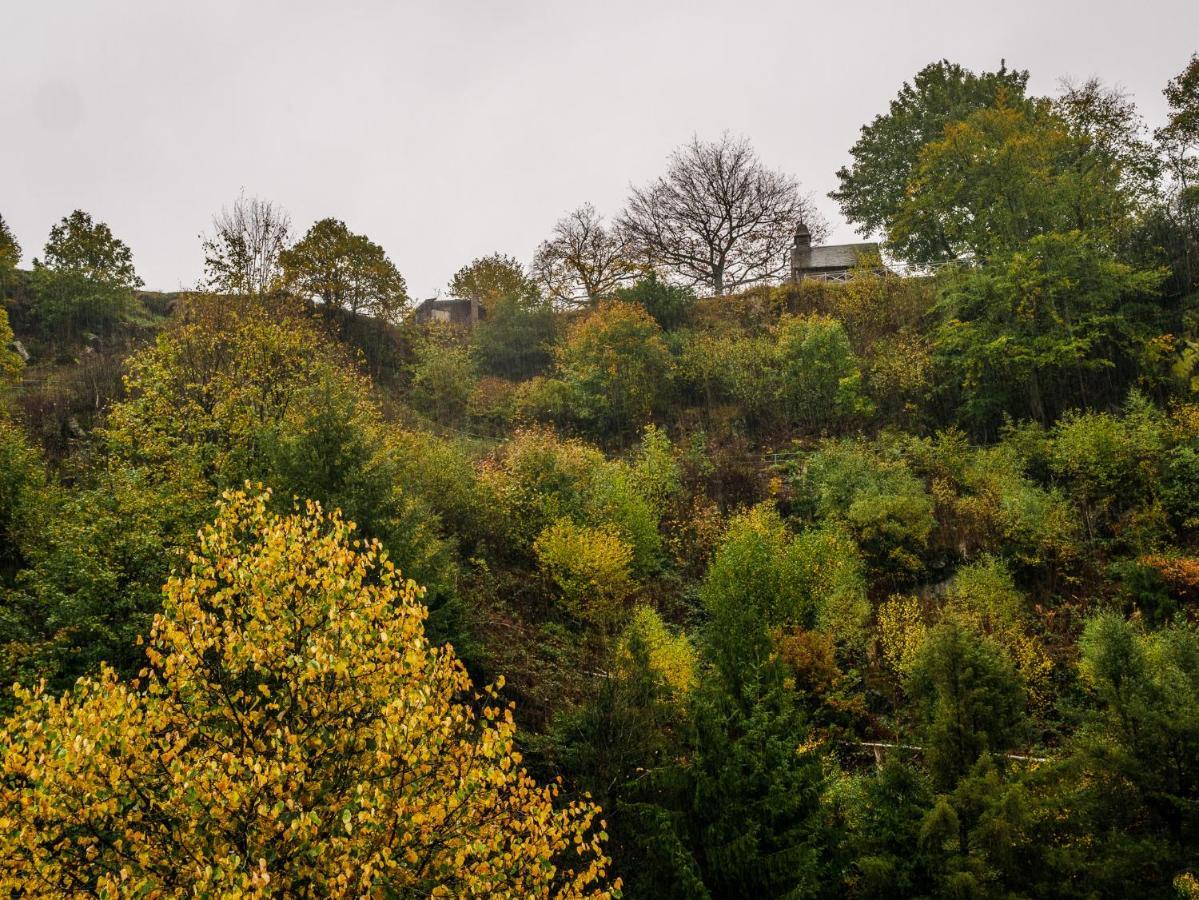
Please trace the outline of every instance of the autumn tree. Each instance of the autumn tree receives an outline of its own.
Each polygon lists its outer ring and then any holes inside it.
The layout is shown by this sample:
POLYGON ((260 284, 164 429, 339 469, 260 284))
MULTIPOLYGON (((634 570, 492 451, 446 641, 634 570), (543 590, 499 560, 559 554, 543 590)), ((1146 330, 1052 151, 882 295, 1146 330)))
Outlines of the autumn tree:
POLYGON ((992 105, 946 127, 943 136, 922 148, 905 193, 888 224, 887 237, 895 253, 912 262, 922 264, 961 258, 988 260, 994 254, 1016 250, 1032 238, 1056 232, 1081 231, 1097 246, 1111 250, 1130 225, 1136 198, 1121 160, 1055 113, 1048 102, 1012 104, 1003 95, 992 105))
POLYGON ((524 268, 516 258, 498 252, 476 259, 456 272, 449 283, 449 291, 452 296, 477 301, 485 305, 506 297, 525 297, 537 293, 536 285, 525 272, 524 268))
POLYGON ((778 277, 789 268, 787 252, 796 225, 802 220, 818 235, 823 229, 818 216, 793 177, 766 167, 746 139, 735 139, 726 133, 716 142, 705 142, 696 137, 672 153, 666 174, 643 188, 634 188, 619 222, 639 260, 661 267, 681 281, 717 295, 778 277))
POLYGON ((327 218, 314 223, 302 239, 278 255, 282 276, 288 288, 311 302, 318 303, 326 311, 340 311, 394 321, 408 300, 405 280, 382 248, 364 235, 351 232, 341 220, 327 218))
POLYGON ((664 396, 671 377, 673 363, 657 323, 639 306, 606 301, 586 318, 572 324, 563 343, 556 348, 559 375, 569 388, 574 413, 582 420, 605 434, 628 432, 646 425, 664 396))
POLYGON ((922 148, 927 144, 942 137, 945 127, 993 104, 1001 90, 1012 105, 1023 97, 1029 75, 1027 71, 1009 70, 1003 64, 998 71, 977 73, 944 60, 924 66, 909 83, 905 82, 885 113, 862 127, 860 136, 850 151, 852 163, 836 172, 841 186, 829 195, 839 202, 843 215, 865 235, 887 230, 903 201, 922 148))
POLYGON ((541 787, 521 768, 512 715, 489 686, 474 706, 461 701, 472 690, 468 675, 449 648, 433 648, 424 635, 420 588, 402 578, 377 543, 360 544, 351 524, 311 503, 297 515, 268 513, 269 496, 229 493, 180 574, 167 581, 165 607, 150 636, 149 667, 131 684, 105 669, 57 699, 36 688, 18 688, 21 706, 0 737, 0 885, 19 892, 35 884, 50 892, 352 895, 374 894, 608 896, 598 809, 585 801, 559 806, 556 786, 541 787))
POLYGON ((634 277, 639 269, 632 257, 626 236, 617 228, 607 225, 591 204, 587 203, 556 222, 551 237, 540 245, 533 263, 533 273, 549 296, 563 305, 596 304, 599 300, 610 297, 614 290, 634 277))
POLYGON ((277 288, 282 272, 280 257, 289 244, 291 226, 290 217, 284 209, 271 201, 247 196, 243 191, 231 207, 225 207, 213 217, 210 233, 201 236, 205 260, 203 285, 208 290, 219 293, 249 296, 265 296, 277 288))
POLYGON ((22 357, 13 349, 14 334, 11 328, 7 311, 0 305, 0 399, 4 396, 9 386, 19 380, 24 364, 22 357))

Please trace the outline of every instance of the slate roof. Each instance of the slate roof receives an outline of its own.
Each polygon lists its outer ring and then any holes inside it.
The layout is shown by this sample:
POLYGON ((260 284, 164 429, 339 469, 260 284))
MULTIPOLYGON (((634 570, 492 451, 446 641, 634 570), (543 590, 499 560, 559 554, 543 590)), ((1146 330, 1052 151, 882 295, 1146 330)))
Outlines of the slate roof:
POLYGON ((829 270, 847 270, 858 264, 860 256, 877 256, 880 246, 876 243, 858 243, 856 244, 830 245, 794 248, 792 268, 804 272, 815 272, 829 270))

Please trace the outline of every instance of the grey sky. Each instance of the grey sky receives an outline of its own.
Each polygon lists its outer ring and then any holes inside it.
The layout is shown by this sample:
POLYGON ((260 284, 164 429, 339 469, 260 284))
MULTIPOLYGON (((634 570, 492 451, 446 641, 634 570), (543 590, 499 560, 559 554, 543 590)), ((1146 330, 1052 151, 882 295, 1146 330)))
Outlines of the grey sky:
POLYGON ((383 245, 404 274, 414 297, 430 296, 466 261, 498 249, 527 261, 559 215, 587 200, 608 215, 622 207, 630 182, 642 183, 661 172, 668 152, 691 135, 745 134, 769 165, 793 173, 815 194, 838 239, 853 235, 826 194, 858 131, 924 63, 944 57, 976 69, 1007 64, 1031 69, 1033 91, 1051 93, 1061 77, 1100 76, 1132 93, 1152 127, 1164 116, 1161 89, 1199 47, 1199 1, 1170 0, 1059 2, 716 2, 460 0, 437 2, 63 2, 5 3, 0 73, 5 108, 0 120, 0 211, 24 246, 26 263, 40 251, 51 224, 77 206, 108 222, 131 247, 148 288, 169 290, 195 283, 202 264, 197 235, 240 188, 285 205, 299 233, 317 218, 334 215, 383 245))

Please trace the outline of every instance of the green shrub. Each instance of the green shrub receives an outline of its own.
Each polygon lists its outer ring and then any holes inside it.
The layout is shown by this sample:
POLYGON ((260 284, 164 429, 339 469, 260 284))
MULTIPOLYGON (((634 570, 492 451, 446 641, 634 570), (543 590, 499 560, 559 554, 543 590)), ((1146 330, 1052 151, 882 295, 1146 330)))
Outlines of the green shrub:
POLYGON ((774 397, 780 415, 787 424, 814 431, 836 427, 848 419, 868 413, 871 406, 861 391, 861 371, 843 326, 834 319, 820 316, 786 316, 779 323, 776 334, 775 361, 778 375, 774 397))
POLYGON ((439 423, 450 425, 461 423, 465 417, 468 403, 474 390, 478 377, 476 366, 468 349, 448 342, 428 341, 418 348, 416 360, 412 370, 412 385, 411 400, 414 407, 439 423))
POLYGON ((898 583, 912 579, 924 570, 923 557, 936 524, 932 499, 924 484, 901 460, 883 458, 857 442, 827 443, 804 461, 797 484, 800 510, 816 520, 826 519, 841 523, 848 528, 867 559, 873 576, 886 582, 898 583))

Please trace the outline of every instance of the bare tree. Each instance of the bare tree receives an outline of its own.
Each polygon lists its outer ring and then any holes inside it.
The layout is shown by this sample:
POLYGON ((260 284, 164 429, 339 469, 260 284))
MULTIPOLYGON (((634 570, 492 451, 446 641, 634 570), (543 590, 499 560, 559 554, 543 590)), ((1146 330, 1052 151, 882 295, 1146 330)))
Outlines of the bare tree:
POLYGON ((290 233, 290 218, 286 211, 272 202, 255 197, 246 197, 244 190, 232 207, 225 207, 213 218, 211 235, 201 235, 205 261, 204 286, 209 290, 223 293, 257 296, 268 294, 278 285, 282 273, 279 258, 288 245, 290 233))
POLYGON ((726 132, 718 142, 702 142, 696 137, 672 154, 666 175, 644 188, 634 188, 620 224, 630 242, 645 259, 681 280, 718 295, 743 286, 774 279, 789 268, 787 250, 797 224, 802 220, 816 236, 826 230, 823 221, 792 177, 767 168, 745 139, 734 139, 726 132))
POLYGON ((640 267, 634 262, 629 245, 622 230, 608 227, 590 203, 586 203, 558 221, 554 227, 551 238, 540 245, 532 265, 533 275, 544 287, 548 295, 558 302, 569 305, 594 304, 637 274, 640 267))

